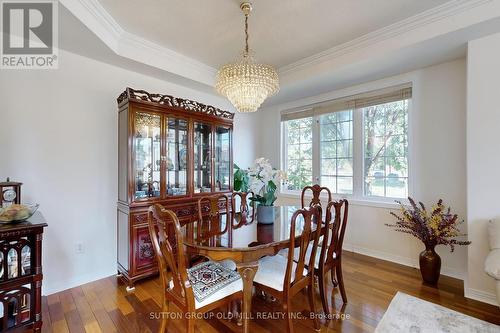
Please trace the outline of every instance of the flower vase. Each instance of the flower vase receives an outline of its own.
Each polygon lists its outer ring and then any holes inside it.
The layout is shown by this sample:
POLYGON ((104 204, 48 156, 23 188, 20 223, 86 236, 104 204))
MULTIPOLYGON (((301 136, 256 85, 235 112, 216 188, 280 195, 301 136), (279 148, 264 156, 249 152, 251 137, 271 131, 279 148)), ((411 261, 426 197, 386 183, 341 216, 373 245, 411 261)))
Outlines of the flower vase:
POLYGON ((426 283, 433 285, 437 284, 440 276, 441 263, 441 259, 439 255, 435 251, 435 245, 426 245, 426 249, 420 253, 419 258, 419 264, 422 277, 423 281, 426 283))
POLYGON ((257 208, 257 219, 258 223, 263 224, 273 224, 275 220, 276 216, 275 215, 275 207, 273 206, 267 206, 259 205, 257 208))

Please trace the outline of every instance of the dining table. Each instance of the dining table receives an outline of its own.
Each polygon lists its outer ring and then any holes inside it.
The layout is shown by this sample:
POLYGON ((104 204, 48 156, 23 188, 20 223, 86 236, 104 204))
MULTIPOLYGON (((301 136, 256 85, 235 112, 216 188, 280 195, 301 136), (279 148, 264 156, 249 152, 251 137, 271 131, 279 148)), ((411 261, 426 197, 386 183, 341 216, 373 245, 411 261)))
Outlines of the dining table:
MULTIPOLYGON (((265 256, 275 256, 281 249, 288 248, 290 241, 290 234, 291 220, 293 213, 302 207, 298 206, 281 206, 275 208, 275 215, 274 222, 269 224, 260 223, 255 214, 246 214, 250 216, 243 217, 238 213, 225 215, 231 216, 208 234, 204 232, 200 232, 201 228, 194 223, 189 223, 183 227, 184 243, 188 256, 203 256, 215 261, 230 259, 236 264, 236 268, 242 279, 243 285, 243 295, 241 316, 244 333, 249 333, 249 321, 251 317, 251 308, 253 284, 254 278, 257 271, 259 259, 265 256)), ((295 230, 296 239, 300 239, 303 229, 303 220, 300 214, 296 221, 295 230)))

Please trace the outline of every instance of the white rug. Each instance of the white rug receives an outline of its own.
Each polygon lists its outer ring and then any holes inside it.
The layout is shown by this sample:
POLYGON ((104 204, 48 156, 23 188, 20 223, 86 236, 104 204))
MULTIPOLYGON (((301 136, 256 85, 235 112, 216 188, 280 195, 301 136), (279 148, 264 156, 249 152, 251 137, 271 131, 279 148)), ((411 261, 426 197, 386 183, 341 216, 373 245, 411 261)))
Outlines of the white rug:
POLYGON ((391 302, 389 307, 376 329, 374 333, 400 333, 404 332, 413 333, 495 333, 500 333, 500 326, 495 325, 460 313, 446 308, 414 297, 400 292, 398 292, 391 302))

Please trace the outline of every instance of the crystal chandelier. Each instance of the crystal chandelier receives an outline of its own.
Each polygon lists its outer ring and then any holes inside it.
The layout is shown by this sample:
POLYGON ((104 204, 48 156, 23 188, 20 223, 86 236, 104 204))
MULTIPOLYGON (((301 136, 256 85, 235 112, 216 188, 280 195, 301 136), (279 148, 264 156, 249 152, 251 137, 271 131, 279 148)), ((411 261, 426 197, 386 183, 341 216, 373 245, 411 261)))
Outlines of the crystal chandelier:
POLYGON ((279 91, 279 81, 277 71, 272 67, 268 65, 256 63, 250 53, 248 42, 249 38, 248 29, 248 18, 252 8, 251 3, 245 2, 239 5, 245 16, 245 48, 240 59, 234 63, 224 65, 219 71, 217 75, 215 88, 217 92, 229 99, 229 100, 239 112, 256 112, 265 99, 279 91))

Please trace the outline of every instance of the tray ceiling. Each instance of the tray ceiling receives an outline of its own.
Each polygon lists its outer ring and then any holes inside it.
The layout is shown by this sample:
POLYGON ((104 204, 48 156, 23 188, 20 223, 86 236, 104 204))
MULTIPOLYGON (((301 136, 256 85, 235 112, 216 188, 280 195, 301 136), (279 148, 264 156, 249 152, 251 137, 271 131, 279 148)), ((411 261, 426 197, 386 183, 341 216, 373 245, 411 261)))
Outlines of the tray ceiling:
MULTIPOLYGON (((257 55, 258 60, 280 67, 285 66, 415 15, 447 2, 448 0, 309 0, 253 0, 254 9, 250 18, 250 45, 257 55)), ((101 4, 124 30, 215 68, 231 60, 241 52, 243 45, 243 18, 237 0, 212 0, 208 1, 192 0, 175 1, 171 0, 98 0, 101 4)))

